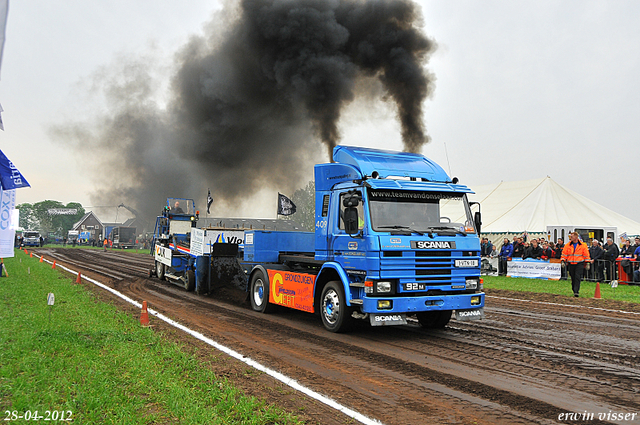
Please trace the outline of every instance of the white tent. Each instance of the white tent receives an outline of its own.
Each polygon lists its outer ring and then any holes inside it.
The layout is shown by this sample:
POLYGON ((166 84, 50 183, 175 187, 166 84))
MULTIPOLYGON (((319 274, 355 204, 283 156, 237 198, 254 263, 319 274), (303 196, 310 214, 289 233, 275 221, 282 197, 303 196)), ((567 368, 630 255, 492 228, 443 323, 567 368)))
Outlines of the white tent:
POLYGON ((495 184, 471 187, 475 194, 469 196, 470 200, 481 203, 482 219, 482 233, 521 233, 525 231, 532 233, 545 233, 548 225, 568 226, 573 225, 578 226, 617 227, 619 234, 625 232, 629 235, 640 235, 640 223, 626 217, 558 184, 549 177, 540 179, 510 182, 502 182, 495 184))

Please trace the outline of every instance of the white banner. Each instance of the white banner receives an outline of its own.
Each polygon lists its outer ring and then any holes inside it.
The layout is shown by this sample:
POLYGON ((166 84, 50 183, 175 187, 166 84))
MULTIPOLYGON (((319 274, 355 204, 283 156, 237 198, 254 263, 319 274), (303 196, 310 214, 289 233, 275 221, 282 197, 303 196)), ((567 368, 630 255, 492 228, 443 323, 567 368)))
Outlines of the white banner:
POLYGON ((524 260, 514 259, 507 262, 507 276, 512 277, 537 278, 540 279, 549 279, 558 280, 561 276, 561 263, 552 263, 540 260, 524 260))
POLYGON ((53 208, 47 210, 49 215, 73 215, 77 214, 78 210, 77 209, 67 208, 53 208))
POLYGON ((0 190, 0 258, 7 258, 14 257, 15 229, 19 223, 13 223, 13 219, 16 199, 15 189, 9 190, 0 190))
POLYGON ((244 237, 244 231, 231 229, 227 230, 215 230, 209 229, 205 230, 196 228, 191 228, 191 233, 190 252, 194 255, 199 256, 210 253, 213 244, 217 242, 226 243, 234 243, 242 246, 244 237))
POLYGON ((481 257, 481 274, 490 275, 498 275, 498 269, 499 257, 481 257))

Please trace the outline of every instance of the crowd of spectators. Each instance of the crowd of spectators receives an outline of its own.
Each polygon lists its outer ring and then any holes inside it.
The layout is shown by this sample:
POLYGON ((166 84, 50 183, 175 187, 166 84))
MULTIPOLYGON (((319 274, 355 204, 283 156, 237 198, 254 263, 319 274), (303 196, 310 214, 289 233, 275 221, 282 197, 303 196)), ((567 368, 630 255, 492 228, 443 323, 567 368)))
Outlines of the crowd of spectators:
MULTIPOLYGON (((591 264, 588 277, 598 281, 613 280, 618 278, 616 263, 617 259, 621 261, 621 266, 627 275, 629 280, 633 279, 634 282, 640 282, 640 272, 637 267, 640 262, 640 237, 636 237, 633 245, 630 239, 626 239, 621 249, 610 237, 604 244, 596 239, 591 240, 591 245, 589 249, 591 264)), ((527 234, 520 236, 515 236, 512 241, 505 237, 499 250, 486 238, 481 238, 481 257, 498 257, 498 275, 506 275, 508 259, 514 258, 547 260, 554 259, 560 259, 565 244, 563 238, 558 238, 557 242, 547 241, 544 237, 527 240, 527 234)), ((566 279, 566 270, 562 268, 562 279, 566 279)))

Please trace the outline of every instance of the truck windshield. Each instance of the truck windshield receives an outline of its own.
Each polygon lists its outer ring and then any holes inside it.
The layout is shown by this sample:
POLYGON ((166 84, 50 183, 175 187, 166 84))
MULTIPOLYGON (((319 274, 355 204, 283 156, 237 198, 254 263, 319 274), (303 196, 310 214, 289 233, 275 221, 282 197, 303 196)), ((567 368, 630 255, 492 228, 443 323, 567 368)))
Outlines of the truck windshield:
POLYGON ((444 231, 453 231, 465 233, 471 233, 475 231, 471 214, 465 194, 440 192, 428 192, 369 189, 369 206, 372 229, 376 231, 407 231, 421 233, 444 231))

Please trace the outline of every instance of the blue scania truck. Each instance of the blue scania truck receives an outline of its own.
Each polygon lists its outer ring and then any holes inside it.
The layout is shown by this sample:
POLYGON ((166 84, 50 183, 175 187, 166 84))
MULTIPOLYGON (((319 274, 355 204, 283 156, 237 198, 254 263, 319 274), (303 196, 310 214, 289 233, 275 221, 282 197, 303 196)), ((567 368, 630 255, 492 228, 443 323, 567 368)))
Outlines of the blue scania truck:
POLYGON ((368 320, 372 326, 403 325, 412 316, 425 328, 441 328, 446 326, 455 310, 457 320, 483 319, 484 296, 480 274, 480 211, 472 212, 472 205, 467 198, 470 189, 450 178, 438 164, 419 154, 386 151, 338 145, 333 152, 334 163, 315 165, 315 232, 300 232, 247 229, 197 228, 198 215, 191 200, 179 200, 188 204, 188 213, 179 214, 171 207, 176 199, 171 199, 157 223, 155 250, 156 268, 151 272, 161 278, 169 278, 189 289, 205 294, 231 288, 247 297, 253 310, 267 314, 278 305, 318 314, 327 330, 338 333, 349 330, 356 320, 368 320))

